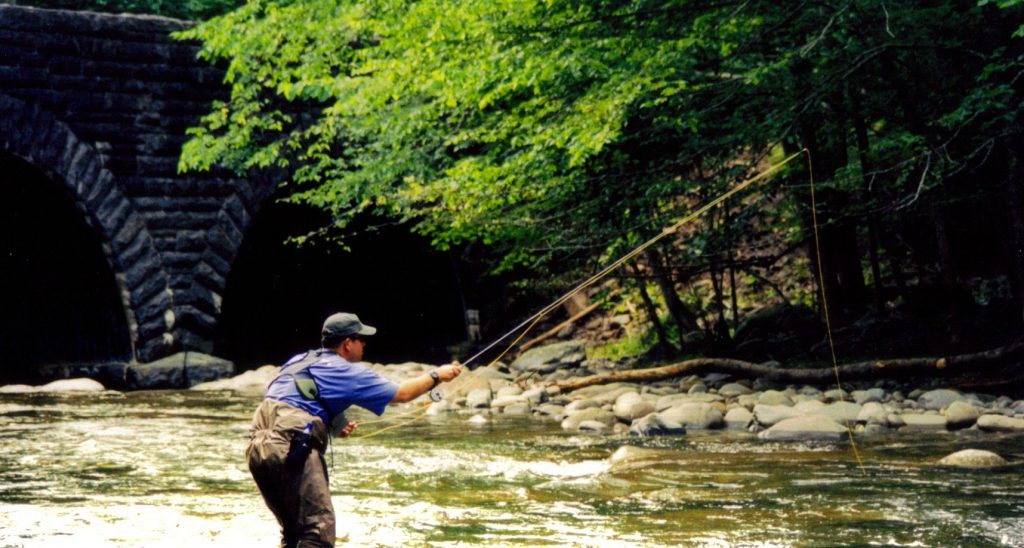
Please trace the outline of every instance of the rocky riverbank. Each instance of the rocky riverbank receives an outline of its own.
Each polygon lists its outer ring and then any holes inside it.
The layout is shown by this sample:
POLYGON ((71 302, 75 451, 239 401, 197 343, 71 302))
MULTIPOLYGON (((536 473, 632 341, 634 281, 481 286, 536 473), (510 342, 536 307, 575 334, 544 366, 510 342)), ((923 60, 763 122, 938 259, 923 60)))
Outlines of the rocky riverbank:
MULTIPOLYGON (((914 387, 890 381, 837 387, 781 386, 762 380, 737 379, 714 373, 641 384, 619 383, 591 386, 562 394, 555 382, 609 371, 614 364, 606 361, 586 361, 582 343, 568 341, 531 350, 507 366, 499 363, 475 369, 441 387, 445 400, 430 405, 430 414, 454 412, 471 415, 474 422, 499 421, 504 416, 535 416, 542 420, 558 421, 566 431, 646 436, 685 435, 688 431, 720 429, 743 431, 767 441, 832 441, 844 439, 850 431, 861 437, 892 432, 946 432, 951 431, 1024 432, 1024 401, 993 394, 959 392, 932 380, 928 386, 914 387)), ((193 390, 263 390, 277 369, 269 366, 239 376, 196 386, 193 390)), ((431 365, 410 363, 393 365, 368 364, 376 371, 397 381, 424 373, 431 365)))
MULTIPOLYGON (((498 421, 507 416, 535 416, 539 420, 558 421, 564 431, 631 436, 681 436, 693 431, 721 429, 742 432, 766 441, 841 441, 851 432, 856 436, 870 436, 896 432, 950 432, 1007 433, 1024 432, 1024 402, 1004 395, 957 391, 931 379, 926 386, 914 386, 887 380, 871 383, 844 383, 844 387, 782 386, 760 379, 740 379, 717 373, 690 376, 641 384, 623 383, 596 385, 562 394, 556 382, 610 371, 617 365, 609 361, 586 360, 582 342, 565 342, 530 350, 508 365, 497 363, 473 369, 454 381, 440 386, 445 399, 432 404, 424 397, 413 404, 430 405, 430 414, 460 413, 476 424, 498 421)), ((191 390, 225 390, 261 394, 277 373, 279 367, 270 365, 229 378, 198 384, 191 390)), ((397 382, 420 374, 434 367, 425 363, 366 364, 377 372, 397 382)), ((66 381, 49 389, 103 389, 92 381, 83 387, 66 381)), ((6 387, 0 391, 39 391, 48 387, 6 387)), ((973 457, 970 462, 997 462, 973 457)))

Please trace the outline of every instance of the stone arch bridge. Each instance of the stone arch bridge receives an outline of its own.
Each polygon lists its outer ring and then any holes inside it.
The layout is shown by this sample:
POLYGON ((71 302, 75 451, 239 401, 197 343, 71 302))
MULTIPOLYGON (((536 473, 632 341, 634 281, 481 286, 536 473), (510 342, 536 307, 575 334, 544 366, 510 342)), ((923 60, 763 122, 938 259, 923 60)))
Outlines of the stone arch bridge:
MULTIPOLYGON (((33 172, 66 197, 95 236, 112 281, 111 294, 127 343, 115 343, 125 361, 149 362, 180 351, 210 352, 226 280, 248 224, 258 205, 273 193, 274 182, 235 179, 230 173, 178 174, 176 165, 187 127, 195 125, 214 99, 225 94, 220 70, 196 60, 197 45, 174 40, 168 35, 190 23, 153 16, 112 15, 0 5, 0 142, 5 162, 0 170, 0 191, 8 195, 2 201, 17 201, 10 196, 14 172, 33 172)), ((4 288, 8 301, 29 310, 17 288, 4 288)), ((17 332, 17 319, 4 325, 9 333, 17 332)), ((32 238, 33 234, 8 234, 8 238, 32 238)), ((91 321, 82 320, 77 328, 86 329, 91 321)))

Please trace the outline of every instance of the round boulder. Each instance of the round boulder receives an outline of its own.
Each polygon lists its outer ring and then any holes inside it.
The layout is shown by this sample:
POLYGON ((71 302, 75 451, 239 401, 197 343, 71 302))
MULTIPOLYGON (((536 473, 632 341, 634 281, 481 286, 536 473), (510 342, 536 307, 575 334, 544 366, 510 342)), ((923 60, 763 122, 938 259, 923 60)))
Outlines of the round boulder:
POLYGON ((964 396, 958 391, 947 389, 938 389, 925 392, 918 397, 918 403, 921 408, 928 410, 940 410, 946 408, 955 401, 965 400, 964 396))
POLYGON ((781 421, 770 428, 758 434, 759 439, 769 441, 837 441, 843 438, 847 433, 847 429, 830 418, 823 415, 810 415, 790 418, 781 421))
POLYGON ((980 411, 973 405, 964 401, 957 400, 950 404, 946 409, 946 415, 947 428, 952 430, 968 428, 975 424, 980 415, 980 411))
POLYGON ((683 403, 658 413, 663 420, 680 424, 689 429, 712 429, 724 426, 723 414, 716 406, 706 403, 683 403))
POLYGON ((977 425, 979 429, 992 432, 1024 432, 1024 419, 1008 417, 1000 415, 991 414, 987 414, 977 418, 977 425))
POLYGON ((633 421, 629 429, 629 434, 640 436, 667 435, 681 435, 686 434, 686 430, 684 426, 678 423, 666 419, 657 414, 650 414, 646 416, 633 421))
POLYGON ((1000 467, 1009 463, 998 454, 989 451, 973 449, 966 449, 950 454, 938 461, 938 465, 960 468, 972 468, 970 469, 1000 467))
POLYGON ((535 372, 544 374, 549 373, 561 368, 576 368, 586 359, 583 341, 568 341, 530 349, 517 358, 509 367, 514 370, 521 372, 535 372))
POLYGON ((746 430, 754 420, 753 414, 744 407, 734 407, 727 412, 724 418, 726 428, 731 429, 737 429, 746 430))

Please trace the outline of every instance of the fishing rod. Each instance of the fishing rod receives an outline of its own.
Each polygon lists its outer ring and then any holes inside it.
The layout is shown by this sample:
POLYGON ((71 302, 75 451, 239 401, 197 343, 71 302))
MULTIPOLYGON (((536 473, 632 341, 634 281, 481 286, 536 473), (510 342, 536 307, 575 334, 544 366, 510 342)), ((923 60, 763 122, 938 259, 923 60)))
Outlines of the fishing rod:
MULTIPOLYGON (((582 282, 578 284, 566 293, 500 336, 467 360, 463 365, 467 365, 519 331, 519 334, 501 353, 489 362, 488 366, 495 364, 515 347, 541 320, 562 304, 602 279, 623 264, 637 256, 662 239, 673 234, 682 226, 701 216, 738 193, 775 173, 805 152, 810 152, 804 149, 787 157, 758 174, 744 181, 660 231, 660 232, 582 282)), ((402 427, 417 421, 426 416, 428 410, 413 409, 404 413, 388 418, 372 419, 361 424, 374 424, 389 421, 419 412, 414 418, 361 435, 355 435, 351 437, 366 438, 378 435, 386 431, 402 427)), ((464 378, 456 381, 454 386, 449 388, 449 393, 454 393, 476 376, 467 374, 464 378)), ((432 396, 432 400, 436 401, 444 397, 432 396)))
MULTIPOLYGON (((545 317, 571 298, 594 284, 665 237, 676 233, 679 228, 701 216, 743 190, 769 177, 800 156, 806 155, 809 182, 813 232, 818 270, 818 283, 822 301, 822 308, 837 388, 842 388, 831 323, 823 271, 812 160, 810 149, 803 148, 718 196, 713 200, 665 228, 659 233, 604 268, 496 339, 468 359, 464 365, 471 363, 517 332, 523 330, 500 354, 489 362, 488 366, 495 364, 509 352, 545 317)), ((429 407, 411 419, 354 437, 367 438, 413 423, 425 417, 428 412, 429 407)), ((844 421, 854 455, 862 474, 867 474, 849 423, 844 421)), ((468 375, 449 391, 454 394, 471 379, 468 375)), ((436 402, 443 398, 432 394, 431 398, 436 402)), ((417 409, 398 415, 402 417, 417 411, 417 409)), ((381 422, 388 419, 377 419, 365 424, 381 422)), ((467 368, 467 373, 473 372, 467 368)))

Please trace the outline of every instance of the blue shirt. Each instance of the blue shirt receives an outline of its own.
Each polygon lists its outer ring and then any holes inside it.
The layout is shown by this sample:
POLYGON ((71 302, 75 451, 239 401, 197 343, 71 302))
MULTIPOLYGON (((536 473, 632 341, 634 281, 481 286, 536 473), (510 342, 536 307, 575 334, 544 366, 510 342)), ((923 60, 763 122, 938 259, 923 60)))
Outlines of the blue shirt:
MULTIPOLYGON (((341 414, 352 405, 360 406, 378 415, 382 414, 398 390, 397 384, 384 378, 362 365, 349 362, 334 352, 328 351, 319 351, 318 360, 308 367, 307 371, 313 378, 319 390, 320 398, 330 409, 325 410, 319 401, 306 400, 299 392, 292 376, 279 376, 268 388, 265 398, 277 400, 320 417, 329 427, 331 419, 341 414)), ((292 357, 282 368, 287 366, 305 357, 305 353, 292 357)))

